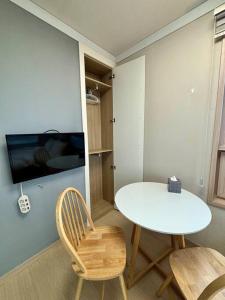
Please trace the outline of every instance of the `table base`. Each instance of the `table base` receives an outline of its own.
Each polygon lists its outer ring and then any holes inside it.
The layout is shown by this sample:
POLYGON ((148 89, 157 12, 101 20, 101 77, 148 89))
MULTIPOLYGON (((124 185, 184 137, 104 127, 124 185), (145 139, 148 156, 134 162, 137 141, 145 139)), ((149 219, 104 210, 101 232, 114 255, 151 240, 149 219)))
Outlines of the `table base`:
POLYGON ((178 249, 185 248, 185 241, 184 236, 171 236, 171 247, 164 251, 161 255, 154 259, 141 247, 140 242, 141 231, 141 227, 137 225, 134 225, 131 241, 132 245, 133 245, 132 250, 131 259, 128 265, 128 272, 127 285, 128 289, 135 285, 141 279, 149 272, 154 268, 165 280, 160 287, 156 294, 159 298, 162 295, 166 288, 170 285, 179 295, 183 297, 180 290, 173 280, 173 276, 172 272, 168 275, 159 264, 159 263, 165 259, 174 251, 178 249), (148 262, 148 265, 142 270, 137 273, 135 272, 136 266, 136 260, 138 252, 140 252, 148 262))

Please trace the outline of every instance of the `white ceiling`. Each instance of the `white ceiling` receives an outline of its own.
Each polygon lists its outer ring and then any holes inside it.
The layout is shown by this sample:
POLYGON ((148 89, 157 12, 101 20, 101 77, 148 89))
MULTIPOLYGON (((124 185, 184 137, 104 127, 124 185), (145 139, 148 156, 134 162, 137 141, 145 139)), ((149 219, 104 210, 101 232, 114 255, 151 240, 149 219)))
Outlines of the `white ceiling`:
POLYGON ((110 0, 33 0, 31 1, 35 3, 92 41, 115 56, 130 48, 142 40, 147 36, 155 32, 166 25, 190 11, 190 10, 206 1, 204 0, 110 0))

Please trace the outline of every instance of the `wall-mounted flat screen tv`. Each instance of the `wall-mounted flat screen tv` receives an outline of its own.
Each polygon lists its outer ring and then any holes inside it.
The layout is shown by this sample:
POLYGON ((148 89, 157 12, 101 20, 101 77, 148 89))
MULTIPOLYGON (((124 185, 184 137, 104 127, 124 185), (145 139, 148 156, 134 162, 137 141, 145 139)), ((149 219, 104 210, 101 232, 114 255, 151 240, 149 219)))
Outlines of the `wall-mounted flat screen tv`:
POLYGON ((6 140, 10 165, 12 175, 13 183, 18 183, 37 178, 80 167, 85 165, 85 158, 84 133, 45 133, 43 134, 20 134, 6 135, 6 140))

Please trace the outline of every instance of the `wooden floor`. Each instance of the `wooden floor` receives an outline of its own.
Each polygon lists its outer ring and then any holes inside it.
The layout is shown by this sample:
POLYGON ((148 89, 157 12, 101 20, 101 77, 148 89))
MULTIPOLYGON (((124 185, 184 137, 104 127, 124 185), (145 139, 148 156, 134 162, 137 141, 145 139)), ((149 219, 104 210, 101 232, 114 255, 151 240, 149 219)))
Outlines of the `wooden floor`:
MULTIPOLYGON (((16 274, 12 273, 0 280, 0 300, 74 300, 77 277, 72 270, 71 265, 70 258, 61 244, 61 242, 56 242, 53 246, 29 263, 25 264, 23 268, 16 274)), ((128 293, 129 300, 154 300, 159 299, 154 295, 162 282, 162 279, 156 271, 152 271, 131 289, 128 293)), ((118 212, 113 210, 96 222, 96 224, 115 225, 122 227, 126 235, 128 256, 130 252, 130 237, 132 228, 132 224, 127 220, 118 212)), ((147 251, 156 255, 167 248, 169 241, 166 237, 158 234, 154 234, 143 230, 142 239, 142 243, 147 251)), ((101 283, 85 282, 82 294, 81 300, 95 300, 100 299, 100 293, 101 283)), ((105 300, 118 300, 122 298, 118 280, 112 280, 106 283, 106 291, 105 300)), ((146 263, 140 256, 138 263, 138 269, 146 263)), ((170 295, 175 300, 181 300, 171 290, 170 295)), ((165 300, 169 298, 167 291, 161 299, 165 300)), ((164 262, 165 268, 168 269, 168 263, 164 262)))
POLYGON ((113 206, 111 203, 103 199, 100 199, 93 203, 92 202, 91 208, 91 212, 93 221, 95 221, 97 220, 108 213, 113 210, 114 207, 113 206))

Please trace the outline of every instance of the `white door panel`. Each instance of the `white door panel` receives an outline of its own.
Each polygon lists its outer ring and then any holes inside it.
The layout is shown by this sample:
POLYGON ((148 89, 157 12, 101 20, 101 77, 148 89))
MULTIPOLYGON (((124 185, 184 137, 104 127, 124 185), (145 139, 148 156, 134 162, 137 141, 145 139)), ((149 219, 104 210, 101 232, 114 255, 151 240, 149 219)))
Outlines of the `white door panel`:
POLYGON ((115 77, 113 84, 113 108, 115 120, 114 135, 114 162, 116 169, 114 174, 115 186, 115 193, 121 187, 127 184, 140 181, 143 181, 143 158, 144 136, 144 114, 145 92, 145 57, 143 56, 136 59, 116 67, 114 71, 115 77))

